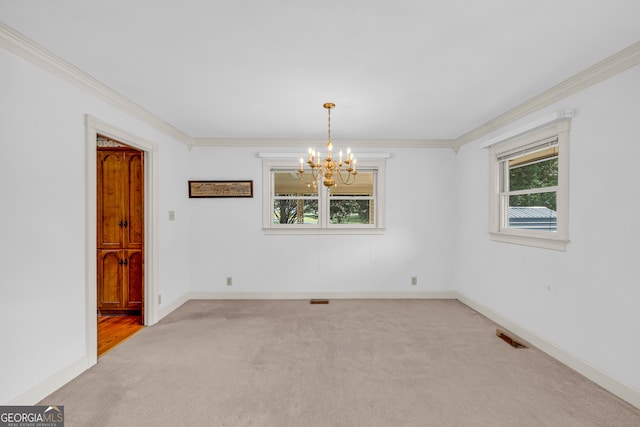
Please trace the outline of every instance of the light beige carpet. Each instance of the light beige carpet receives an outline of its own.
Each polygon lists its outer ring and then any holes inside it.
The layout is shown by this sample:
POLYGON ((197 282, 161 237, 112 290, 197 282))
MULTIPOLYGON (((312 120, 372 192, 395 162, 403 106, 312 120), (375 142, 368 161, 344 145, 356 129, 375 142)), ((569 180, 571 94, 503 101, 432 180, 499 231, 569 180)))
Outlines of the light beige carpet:
POLYGON ((333 300, 327 305, 310 305, 308 301, 190 301, 154 326, 148 327, 101 358, 98 364, 41 402, 65 406, 66 426, 493 426, 640 426, 640 411, 536 349, 515 349, 496 337, 494 323, 455 300, 333 300))

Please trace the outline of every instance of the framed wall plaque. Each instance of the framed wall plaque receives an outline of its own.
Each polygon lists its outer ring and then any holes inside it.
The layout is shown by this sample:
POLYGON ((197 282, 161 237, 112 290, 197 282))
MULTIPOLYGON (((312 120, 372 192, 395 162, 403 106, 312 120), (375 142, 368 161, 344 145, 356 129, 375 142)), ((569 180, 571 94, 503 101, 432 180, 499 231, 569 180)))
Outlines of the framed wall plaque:
POLYGON ((253 197, 253 181, 224 180, 222 181, 197 181, 189 181, 189 198, 249 198, 253 197))

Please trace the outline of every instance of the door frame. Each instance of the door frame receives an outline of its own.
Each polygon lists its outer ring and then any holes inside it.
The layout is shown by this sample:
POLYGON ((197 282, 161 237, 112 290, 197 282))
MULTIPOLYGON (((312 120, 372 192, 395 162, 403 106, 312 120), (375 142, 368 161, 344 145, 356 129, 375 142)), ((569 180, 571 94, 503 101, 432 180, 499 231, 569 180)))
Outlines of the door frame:
POLYGON ((86 330, 86 354, 88 366, 94 365, 97 361, 97 256, 96 252, 97 242, 97 173, 96 169, 97 135, 100 134, 144 152, 144 175, 145 179, 144 190, 144 225, 145 229, 144 244, 145 249, 144 288, 144 325, 154 325, 158 320, 158 286, 158 149, 157 144, 147 141, 89 115, 85 115, 85 202, 85 221, 86 237, 85 246, 86 298, 85 302, 86 330))

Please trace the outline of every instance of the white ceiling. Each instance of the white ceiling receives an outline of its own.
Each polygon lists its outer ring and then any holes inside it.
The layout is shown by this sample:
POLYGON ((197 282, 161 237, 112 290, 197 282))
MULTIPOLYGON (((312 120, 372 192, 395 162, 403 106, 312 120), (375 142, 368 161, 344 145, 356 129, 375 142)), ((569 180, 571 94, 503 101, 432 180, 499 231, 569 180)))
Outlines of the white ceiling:
POLYGON ((0 0, 0 20, 192 137, 241 138, 322 138, 326 136, 326 112, 321 105, 328 101, 337 103, 332 115, 332 138, 339 139, 454 139, 600 61, 640 40, 640 0, 629 0, 233 0, 0 0))

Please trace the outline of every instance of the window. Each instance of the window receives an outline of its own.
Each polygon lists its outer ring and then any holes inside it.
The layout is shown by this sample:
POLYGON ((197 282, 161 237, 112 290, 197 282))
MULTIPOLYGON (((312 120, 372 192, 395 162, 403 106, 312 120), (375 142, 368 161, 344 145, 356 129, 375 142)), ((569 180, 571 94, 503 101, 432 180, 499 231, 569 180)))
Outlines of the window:
POLYGON ((296 171, 300 167, 298 162, 286 160, 263 159, 263 228, 270 233, 300 233, 304 234, 339 233, 380 233, 383 228, 384 161, 370 161, 360 160, 355 182, 349 185, 337 184, 329 190, 322 184, 314 181, 308 168, 301 178, 296 171))
POLYGON ((319 201, 317 185, 306 184, 303 180, 299 179, 295 170, 285 169, 275 169, 271 171, 271 176, 273 183, 273 206, 272 210, 273 216, 272 220, 273 224, 318 224, 318 219, 319 201))
POLYGON ((565 119, 554 123, 534 132, 530 132, 492 146, 490 150, 491 175, 490 232, 493 240, 560 250, 565 250, 568 242, 568 161, 569 127, 570 121, 565 119))

